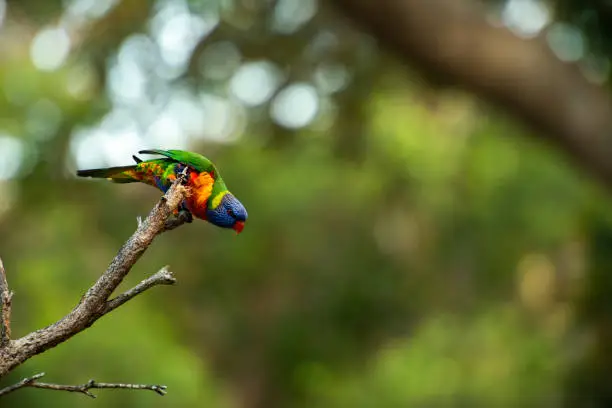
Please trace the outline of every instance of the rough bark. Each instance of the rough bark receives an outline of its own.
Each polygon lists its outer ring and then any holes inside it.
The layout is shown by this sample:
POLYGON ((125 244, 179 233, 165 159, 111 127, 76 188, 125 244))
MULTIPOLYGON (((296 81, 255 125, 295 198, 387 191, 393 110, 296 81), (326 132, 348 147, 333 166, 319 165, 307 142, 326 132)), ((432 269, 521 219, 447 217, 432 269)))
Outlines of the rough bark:
MULTIPOLYGON (((122 247, 105 272, 85 294, 71 312, 55 323, 15 340, 10 340, 10 296, 3 269, 0 263, 0 302, 2 306, 2 333, 0 351, 0 378, 30 358, 63 342, 94 324, 100 318, 151 287, 161 284, 171 284, 175 281, 170 272, 165 268, 126 292, 113 299, 108 299, 152 242, 156 236, 167 230, 172 229, 189 220, 184 218, 171 216, 185 196, 186 192, 182 184, 185 175, 177 178, 173 185, 157 204, 145 220, 139 221, 136 231, 122 247)), ((34 381, 23 386, 33 386, 34 381)))

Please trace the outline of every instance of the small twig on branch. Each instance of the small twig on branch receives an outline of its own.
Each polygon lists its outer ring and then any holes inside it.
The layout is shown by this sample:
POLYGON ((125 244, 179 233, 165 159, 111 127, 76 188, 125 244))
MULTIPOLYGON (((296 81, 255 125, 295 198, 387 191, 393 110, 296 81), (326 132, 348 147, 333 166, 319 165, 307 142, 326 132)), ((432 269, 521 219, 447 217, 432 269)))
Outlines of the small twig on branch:
POLYGON ((39 378, 43 377, 46 373, 40 373, 26 378, 15 384, 0 390, 0 397, 22 388, 28 387, 61 391, 76 392, 84 394, 92 398, 96 398, 96 396, 88 390, 93 389, 119 389, 142 390, 151 390, 162 396, 166 394, 167 387, 163 385, 124 384, 122 383, 99 383, 91 380, 84 384, 78 385, 63 385, 38 382, 39 378))
MULTIPOLYGON (((63 342, 94 324, 100 317, 113 310, 147 289, 158 284, 169 284, 174 282, 172 275, 164 269, 123 294, 109 301, 109 298, 145 251, 151 244, 156 236, 168 230, 167 221, 185 198, 187 193, 185 187, 186 173, 182 172, 144 221, 138 223, 138 228, 119 251, 105 272, 85 294, 70 313, 58 321, 46 327, 31 333, 17 340, 9 340, 0 350, 0 378, 30 358, 63 342)), ((179 217, 173 224, 173 229, 190 220, 179 217)), ((3 307, 3 322, 4 312, 11 309, 3 307)), ((11 299, 3 296, 3 299, 11 299)))
POLYGON ((13 294, 9 289, 5 271, 2 260, 0 259, 0 335, 0 347, 4 347, 9 343, 11 334, 10 324, 11 314, 11 303, 13 294))
POLYGON ((176 283, 176 280, 173 275, 166 266, 159 271, 157 273, 142 281, 136 286, 120 295, 106 302, 106 307, 103 312, 103 314, 108 313, 117 308, 141 293, 157 285, 171 285, 176 283))

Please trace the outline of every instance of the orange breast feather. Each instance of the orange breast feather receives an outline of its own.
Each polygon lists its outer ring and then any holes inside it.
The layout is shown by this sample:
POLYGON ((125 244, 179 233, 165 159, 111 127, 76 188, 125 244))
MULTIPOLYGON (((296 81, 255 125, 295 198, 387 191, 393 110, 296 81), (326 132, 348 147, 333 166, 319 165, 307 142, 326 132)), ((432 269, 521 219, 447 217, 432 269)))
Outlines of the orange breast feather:
POLYGON ((212 192, 212 188, 214 183, 214 180, 210 174, 206 172, 202 172, 198 174, 192 172, 190 178, 188 185, 190 188, 190 195, 187 201, 187 207, 197 218, 205 219, 205 215, 207 206, 207 202, 212 192))

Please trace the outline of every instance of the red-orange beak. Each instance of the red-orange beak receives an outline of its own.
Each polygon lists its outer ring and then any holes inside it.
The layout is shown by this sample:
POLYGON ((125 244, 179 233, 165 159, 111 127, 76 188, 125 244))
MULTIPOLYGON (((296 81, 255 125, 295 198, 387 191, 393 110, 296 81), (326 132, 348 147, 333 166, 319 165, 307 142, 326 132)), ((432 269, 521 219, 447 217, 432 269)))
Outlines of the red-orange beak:
POLYGON ((234 224, 233 228, 236 232, 237 234, 241 233, 244 228, 245 223, 242 221, 236 221, 234 224))

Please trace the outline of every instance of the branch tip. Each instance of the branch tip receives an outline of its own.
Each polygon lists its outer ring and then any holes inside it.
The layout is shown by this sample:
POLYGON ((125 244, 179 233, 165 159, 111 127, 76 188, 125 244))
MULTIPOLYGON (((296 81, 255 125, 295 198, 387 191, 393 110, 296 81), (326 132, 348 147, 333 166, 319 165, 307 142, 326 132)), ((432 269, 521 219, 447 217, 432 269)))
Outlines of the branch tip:
POLYGON ((158 285, 174 285, 177 281, 172 272, 170 271, 168 266, 165 266, 154 274, 141 282, 137 285, 125 292, 106 302, 106 305, 102 312, 103 315, 108 313, 147 290, 158 285))
POLYGON ((176 283, 177 281, 173 274, 174 273, 169 270, 169 265, 165 266, 159 271, 154 275, 150 278, 154 278, 159 279, 159 283, 162 284, 169 284, 171 285, 176 283))

